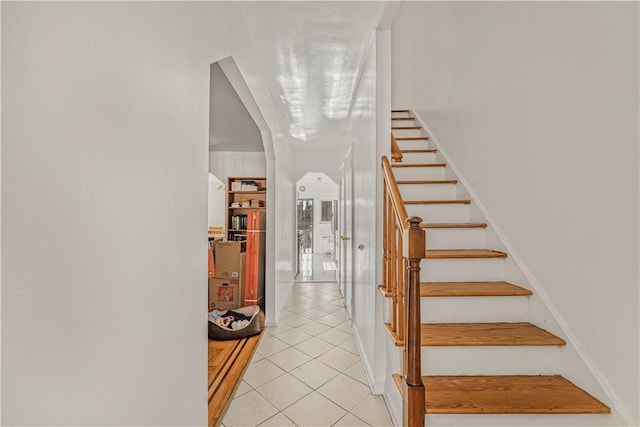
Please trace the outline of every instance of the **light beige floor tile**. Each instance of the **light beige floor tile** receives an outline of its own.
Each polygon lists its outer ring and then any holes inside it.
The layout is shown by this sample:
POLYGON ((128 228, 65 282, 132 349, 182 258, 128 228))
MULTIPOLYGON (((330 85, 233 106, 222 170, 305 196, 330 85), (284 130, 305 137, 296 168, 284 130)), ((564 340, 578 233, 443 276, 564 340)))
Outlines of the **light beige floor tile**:
POLYGON ((256 363, 250 365, 244 375, 243 380, 254 389, 284 374, 286 372, 267 359, 264 359, 256 363))
POLYGON ((256 391, 259 393, 273 405, 281 411, 313 391, 312 389, 302 382, 289 374, 285 374, 257 388, 256 391))
POLYGON ((318 360, 335 369, 341 372, 352 366, 355 362, 359 360, 359 357, 348 351, 339 348, 335 348, 317 358, 318 360))
POLYGON ((317 392, 313 392, 292 405, 282 412, 298 426, 320 426, 324 427, 332 425, 346 414, 346 411, 317 392))
POLYGON ((290 345, 295 345, 308 339, 311 338, 311 335, 297 328, 295 328, 278 335, 278 339, 290 345))
POLYGON ((250 386, 244 381, 241 381, 241 382, 238 386, 233 397, 236 398, 254 389, 250 386))
POLYGON ((349 368, 344 371, 343 373, 368 386, 368 380, 362 364, 360 360, 353 365, 349 368))
POLYGON ((370 425, 350 413, 348 413, 332 427, 370 427, 370 425))
POLYGON ((313 337, 305 341, 294 346, 297 349, 302 351, 312 357, 315 358, 334 348, 335 346, 317 337, 313 337))
POLYGON ((317 391, 346 410, 349 411, 362 401, 366 396, 370 394, 369 388, 358 381, 350 377, 343 374, 340 374, 316 390, 317 391))
POLYGON ((294 327, 284 322, 279 322, 278 326, 272 327, 267 327, 267 332, 269 335, 277 337, 277 335, 293 328, 294 327))
POLYGON ((300 314, 310 319, 315 320, 316 320, 322 317, 327 316, 327 313, 321 310, 315 308, 313 309, 307 310, 301 313, 300 314))
POLYGON ((319 319, 318 318, 318 322, 321 322, 332 327, 332 328, 342 323, 346 320, 344 317, 340 316, 335 316, 332 314, 328 314, 328 315, 319 319))
POLYGON ((334 369, 315 359, 291 371, 290 374, 294 376, 312 388, 315 389, 321 386, 339 374, 339 372, 334 369))
POLYGON ((259 394, 253 390, 237 398, 232 401, 228 410, 224 417, 223 422, 226 427, 250 426, 256 426, 276 414, 278 410, 259 394))
POLYGON ((351 335, 351 338, 345 341, 339 345, 339 348, 341 348, 357 355, 359 355, 359 353, 354 339, 351 335))
POLYGON ((355 415, 371 425, 375 427, 393 427, 393 425, 386 405, 382 396, 369 395, 353 409, 350 411, 355 415))
POLYGON ((388 427, 392 425, 383 398, 369 394, 368 382, 353 339, 353 331, 336 283, 309 283, 299 282, 294 284, 291 294, 285 305, 283 318, 278 327, 269 327, 254 356, 242 382, 238 388, 233 403, 236 409, 241 402, 242 410, 234 409, 235 413, 230 409, 225 417, 223 426, 231 427, 237 425, 289 427, 287 426, 316 426, 355 427, 374 425, 388 427), (350 413, 344 408, 352 408, 350 413))
POLYGON ((250 364, 252 364, 264 359, 264 356, 261 354, 256 351, 258 350, 256 350, 253 355, 251 359, 250 364))
POLYGON ((311 360, 311 357, 305 353, 295 348, 292 347, 270 356, 266 358, 275 364, 285 371, 289 371, 311 360))
POLYGON ((256 352, 266 357, 281 351, 291 346, 277 337, 271 336, 267 336, 262 338, 256 350, 256 352))
POLYGON ((346 320, 346 321, 336 326, 335 325, 335 329, 342 331, 346 333, 353 334, 351 323, 349 320, 346 320))
MULTIPOLYGON (((292 304, 286 306, 286 310, 287 314, 298 314, 303 311, 304 311, 309 308, 308 307, 304 307, 299 304, 292 304)), ((283 312, 283 318, 285 314, 283 312)))
POLYGON ((314 322, 310 322, 303 325, 298 328, 302 330, 307 333, 315 336, 319 334, 327 331, 331 329, 331 327, 322 323, 315 321, 314 322))
POLYGON ((331 329, 321 334, 317 335, 317 337, 334 345, 334 346, 338 346, 348 340, 353 340, 352 335, 346 333, 335 329, 331 329))
POLYGON ((330 314, 337 312, 343 309, 344 309, 344 305, 341 300, 337 300, 341 302, 339 303, 333 302, 330 304, 323 305, 321 309, 326 312, 330 314))
POLYGON ((304 311, 299 314, 286 317, 287 318, 283 317, 281 323, 285 323, 293 327, 297 327, 303 325, 312 321, 310 318, 304 316, 305 311, 304 311))
POLYGON ((293 422, 280 412, 269 419, 260 425, 260 427, 297 427, 293 422))

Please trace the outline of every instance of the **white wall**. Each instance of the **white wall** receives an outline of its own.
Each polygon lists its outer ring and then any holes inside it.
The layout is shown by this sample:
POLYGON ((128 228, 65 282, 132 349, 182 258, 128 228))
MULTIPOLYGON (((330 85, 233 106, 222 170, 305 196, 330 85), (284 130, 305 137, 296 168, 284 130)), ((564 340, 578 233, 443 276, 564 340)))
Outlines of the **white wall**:
POLYGON ((214 175, 209 172, 208 199, 208 226, 225 226, 226 193, 226 184, 214 175))
MULTIPOLYGON (((284 304, 291 290, 295 273, 296 244, 295 203, 295 183, 290 175, 291 169, 286 165, 291 165, 293 161, 291 150, 287 150, 287 144, 283 141, 277 141, 282 150, 278 157, 275 173, 276 182, 275 193, 275 211, 274 222, 278 224, 275 240, 275 280, 273 298, 273 304, 267 307, 267 321, 269 325, 275 325, 280 318, 284 309, 284 304)), ((266 303, 270 302, 268 295, 266 303)))
POLYGON ((404 2, 393 26, 393 107, 415 108, 434 132, 569 327, 597 371, 602 374, 631 425, 640 423, 639 406, 638 227, 639 223, 638 150, 638 3, 613 2, 498 2, 492 3, 404 2))
POLYGON ((226 181, 229 176, 244 177, 259 177, 266 176, 266 160, 264 152, 239 152, 217 151, 211 151, 209 154, 209 171, 221 179, 226 185, 226 181))
POLYGON ((359 85, 349 123, 350 139, 353 143, 353 215, 354 219, 353 240, 354 253, 353 260, 353 306, 352 321, 365 369, 369 378, 374 380, 375 359, 384 355, 377 352, 374 326, 379 319, 375 319, 376 283, 376 265, 381 261, 377 258, 376 239, 376 174, 379 161, 376 149, 376 109, 375 101, 376 79, 376 45, 372 43, 359 85), (363 249, 359 249, 358 245, 363 245, 363 249))
POLYGON ((325 143, 315 144, 292 143, 292 155, 295 160, 290 166, 295 180, 301 179, 308 171, 316 171, 324 173, 337 183, 340 179, 339 169, 346 152, 345 146, 348 146, 348 142, 343 136, 340 140, 325 143))
MULTIPOLYGON (((279 133, 267 100, 269 96, 238 5, 223 2, 155 3, 65 3, 9 3, 2 5, 2 372, 2 424, 9 425, 206 425, 207 417, 206 284, 206 256, 209 64, 232 54, 272 127, 279 133)), ((283 214, 285 228, 293 222, 283 214)), ((286 272, 290 257, 280 264, 286 272)))

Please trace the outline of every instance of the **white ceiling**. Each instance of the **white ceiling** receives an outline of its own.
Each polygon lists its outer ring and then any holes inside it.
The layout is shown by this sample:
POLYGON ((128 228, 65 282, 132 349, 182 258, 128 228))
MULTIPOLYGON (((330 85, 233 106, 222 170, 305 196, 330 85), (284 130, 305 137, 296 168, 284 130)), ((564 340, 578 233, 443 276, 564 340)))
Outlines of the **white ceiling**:
MULTIPOLYGON (((389 1, 360 2, 306 1, 286 2, 242 2, 241 7, 253 45, 275 107, 280 126, 290 137, 293 142, 324 144, 335 144, 344 133, 360 75, 376 30, 383 16, 389 1)), ((214 143, 219 149, 230 144, 239 144, 239 140, 226 140, 224 134, 213 128, 212 133, 217 139, 214 143)), ((230 123, 223 116, 219 116, 219 123, 230 123)), ((248 129, 238 129, 244 132, 248 129)))

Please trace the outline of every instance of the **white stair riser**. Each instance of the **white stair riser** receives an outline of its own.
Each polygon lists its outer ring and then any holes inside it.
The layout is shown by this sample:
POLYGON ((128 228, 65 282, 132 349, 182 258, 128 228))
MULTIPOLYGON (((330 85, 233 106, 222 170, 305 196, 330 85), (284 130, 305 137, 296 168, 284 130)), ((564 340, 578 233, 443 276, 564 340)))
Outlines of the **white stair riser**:
POLYGON ((508 296, 479 296, 475 297, 421 297, 421 323, 468 323, 499 322, 526 322, 528 318, 527 314, 528 304, 527 297, 523 296, 512 297, 508 296))
MULTIPOLYGON (((393 129, 392 132, 395 137, 414 137, 425 136, 422 129, 393 129)), ((410 125, 404 125, 394 124, 394 128, 396 126, 401 127, 399 126, 405 127, 412 126, 410 125)))
POLYGON ((469 205, 465 204, 420 204, 416 205, 405 205, 408 216, 418 216, 422 218, 423 222, 464 222, 468 221, 469 215, 469 205))
MULTIPOLYGON (((416 126, 420 126, 420 124, 415 120, 392 120, 392 126, 395 127, 416 126)), ((404 116, 393 116, 396 117, 410 117, 406 115, 404 116)))
POLYGON ((493 259, 486 259, 422 259, 420 263, 421 268, 420 275, 420 282, 426 282, 459 281, 499 281, 504 280, 504 259, 497 258, 493 259))
POLYGON ((485 228, 451 228, 439 229, 426 229, 426 247, 429 249, 460 249, 485 248, 485 228))
POLYGON ((474 427, 511 427, 515 426, 524 427, 539 427, 543 426, 552 427, 592 427, 615 426, 624 425, 611 420, 611 415, 607 414, 499 414, 495 415, 487 414, 465 414, 467 415, 456 414, 430 415, 425 416, 425 427, 457 426, 474 427))
POLYGON ((456 195, 456 184, 400 184, 399 187, 401 195, 404 201, 413 200, 448 200, 455 199, 456 195))
POLYGON ((394 167, 393 172, 396 180, 442 180, 445 176, 445 167, 394 167))
POLYGON ((428 140, 398 140, 397 142, 399 147, 401 150, 406 149, 425 149, 432 148, 428 142, 428 140))
POLYGON ((561 349, 557 346, 422 346, 421 351, 421 361, 422 375, 541 375, 556 374, 561 360, 561 349))
POLYGON ((432 152, 425 152, 423 153, 403 153, 403 158, 401 163, 417 164, 418 163, 436 163, 436 153, 432 152))
POLYGON ((410 112, 392 112, 391 115, 392 118, 401 117, 416 117, 410 112))

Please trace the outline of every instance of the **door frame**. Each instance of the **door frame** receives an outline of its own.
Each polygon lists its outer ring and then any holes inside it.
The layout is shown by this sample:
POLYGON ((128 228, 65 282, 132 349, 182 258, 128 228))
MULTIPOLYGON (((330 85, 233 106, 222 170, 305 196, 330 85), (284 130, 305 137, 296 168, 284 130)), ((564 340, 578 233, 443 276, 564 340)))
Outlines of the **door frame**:
POLYGON ((339 215, 339 229, 340 242, 338 246, 340 253, 338 259, 338 268, 339 266, 338 278, 339 288, 342 294, 349 317, 352 318, 353 300, 353 264, 354 260, 353 235, 353 164, 352 147, 349 147, 340 170, 339 197, 338 207, 339 215))

